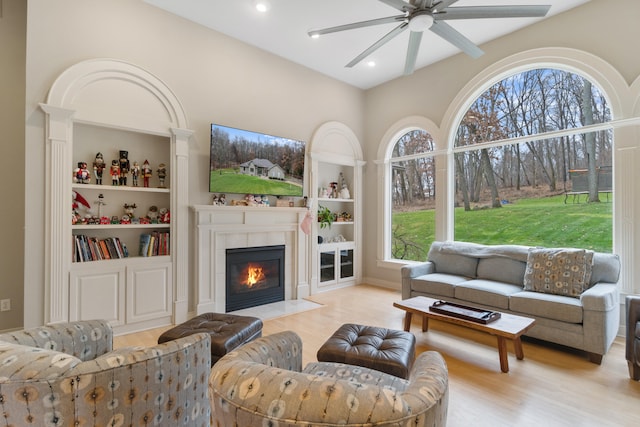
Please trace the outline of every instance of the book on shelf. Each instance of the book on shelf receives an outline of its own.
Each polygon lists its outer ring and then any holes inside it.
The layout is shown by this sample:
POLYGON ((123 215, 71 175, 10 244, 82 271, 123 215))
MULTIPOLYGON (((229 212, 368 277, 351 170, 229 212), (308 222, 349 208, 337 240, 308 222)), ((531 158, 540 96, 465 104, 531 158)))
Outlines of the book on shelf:
POLYGON ((170 240, 169 236, 169 232, 160 232, 156 231, 154 232, 140 235, 139 255, 145 257, 167 255, 169 255, 169 244, 170 240))
POLYGON ((72 262, 84 262, 124 258, 128 256, 128 252, 124 250, 123 245, 118 237, 112 237, 104 239, 99 239, 95 237, 89 237, 85 235, 73 235, 73 247, 74 249, 72 262))

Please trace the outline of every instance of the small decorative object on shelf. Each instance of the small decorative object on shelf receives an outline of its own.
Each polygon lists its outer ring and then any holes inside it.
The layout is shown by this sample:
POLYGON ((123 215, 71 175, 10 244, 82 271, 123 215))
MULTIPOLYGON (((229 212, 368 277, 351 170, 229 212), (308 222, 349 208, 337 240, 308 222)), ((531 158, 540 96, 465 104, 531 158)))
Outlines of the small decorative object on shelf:
POLYGON ((131 169, 132 183, 134 187, 138 187, 138 177, 140 176, 141 170, 141 169, 137 161, 134 161, 133 165, 131 169))
POLYGON ((336 182, 331 182, 330 185, 331 190, 330 193, 330 198, 338 198, 338 183, 336 182))
POLYGON ((128 151, 120 150, 119 153, 119 185, 127 186, 127 176, 130 171, 130 163, 128 159, 128 151))
POLYGON ((319 206, 318 211, 317 218, 321 228, 325 228, 329 227, 330 228, 335 219, 334 213, 328 208, 323 206, 319 206))
POLYGON ((87 168, 87 162, 78 162, 77 167, 74 172, 74 182, 82 184, 90 184, 91 176, 87 168))
POLYGON ((98 200, 96 200, 96 204, 98 205, 98 218, 102 218, 102 207, 106 204, 104 200, 104 196, 101 192, 98 197, 98 200))
POLYGON ((112 181, 112 186, 117 186, 119 182, 120 174, 120 169, 118 160, 113 159, 112 162, 110 169, 110 173, 112 181))
POLYGON ((165 186, 166 170, 166 166, 164 163, 160 163, 158 167, 160 168, 157 170, 159 181, 159 188, 166 188, 165 186))
POLYGON ((81 221, 81 216, 79 210, 80 205, 84 206, 88 209, 90 209, 90 205, 82 195, 76 191, 72 191, 72 224, 75 224, 81 221))
POLYGON ((106 168, 106 165, 104 161, 103 154, 100 152, 98 152, 95 157, 93 165, 94 174, 96 179, 96 184, 98 185, 102 185, 102 181, 104 169, 106 168))
POLYGON ((170 222, 170 211, 166 208, 160 208, 159 213, 159 222, 163 224, 169 224, 170 222))
POLYGON ((159 215, 157 206, 153 205, 149 209, 147 213, 147 217, 150 221, 151 224, 157 224, 158 222, 158 215, 159 215))
POLYGON ((134 203, 132 204, 128 203, 123 204, 125 215, 127 215, 130 219, 134 218, 134 211, 137 207, 138 206, 134 203))
POLYGON ((149 187, 149 182, 152 175, 152 169, 149 164, 148 160, 145 160, 142 166, 141 172, 143 179, 143 186, 145 187, 149 187))
POLYGON ((350 194, 346 181, 342 172, 340 172, 339 177, 340 184, 340 188, 339 197, 343 199, 350 199, 350 194))

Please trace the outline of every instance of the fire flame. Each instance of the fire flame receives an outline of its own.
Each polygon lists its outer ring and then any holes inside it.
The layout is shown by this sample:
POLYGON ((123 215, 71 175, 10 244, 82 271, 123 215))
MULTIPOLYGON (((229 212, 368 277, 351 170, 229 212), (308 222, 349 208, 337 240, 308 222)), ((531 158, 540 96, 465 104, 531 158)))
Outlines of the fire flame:
POLYGON ((251 288, 256 284, 265 279, 265 274, 262 267, 258 266, 249 265, 247 269, 247 276, 245 284, 251 288))

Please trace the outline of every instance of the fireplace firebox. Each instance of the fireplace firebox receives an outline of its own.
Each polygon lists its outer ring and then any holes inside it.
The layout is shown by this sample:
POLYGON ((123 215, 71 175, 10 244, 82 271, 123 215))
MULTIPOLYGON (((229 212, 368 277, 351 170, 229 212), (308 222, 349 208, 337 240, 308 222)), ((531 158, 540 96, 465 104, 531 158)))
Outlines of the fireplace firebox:
POLYGON ((229 312, 284 300, 285 296, 284 271, 285 245, 270 246, 226 249, 226 312, 229 312))

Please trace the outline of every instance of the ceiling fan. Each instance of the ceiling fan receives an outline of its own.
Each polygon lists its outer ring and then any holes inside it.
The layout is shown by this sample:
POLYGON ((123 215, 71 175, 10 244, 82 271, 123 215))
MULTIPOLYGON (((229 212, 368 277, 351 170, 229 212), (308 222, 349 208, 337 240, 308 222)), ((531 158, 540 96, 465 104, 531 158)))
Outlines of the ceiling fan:
POLYGON ((451 20, 498 18, 544 17, 552 6, 548 5, 479 6, 449 7, 459 0, 412 0, 408 3, 402 0, 378 0, 402 12, 402 14, 322 29, 309 31, 308 35, 314 38, 326 34, 365 27, 391 23, 400 24, 353 59, 345 66, 351 68, 375 51, 408 28, 411 32, 405 61, 404 74, 407 75, 413 72, 423 33, 428 29, 441 37, 475 59, 485 53, 469 39, 444 21, 451 20))

